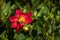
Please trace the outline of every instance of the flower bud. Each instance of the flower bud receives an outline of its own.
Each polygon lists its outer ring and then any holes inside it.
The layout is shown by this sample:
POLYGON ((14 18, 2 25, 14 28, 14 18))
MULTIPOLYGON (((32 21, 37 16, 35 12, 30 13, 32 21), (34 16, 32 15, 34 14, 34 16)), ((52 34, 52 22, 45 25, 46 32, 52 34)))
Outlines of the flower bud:
POLYGON ((23 12, 26 13, 27 11, 28 10, 24 9, 23 12))
POLYGON ((23 27, 23 29, 25 32, 29 30, 29 28, 27 27, 23 27))

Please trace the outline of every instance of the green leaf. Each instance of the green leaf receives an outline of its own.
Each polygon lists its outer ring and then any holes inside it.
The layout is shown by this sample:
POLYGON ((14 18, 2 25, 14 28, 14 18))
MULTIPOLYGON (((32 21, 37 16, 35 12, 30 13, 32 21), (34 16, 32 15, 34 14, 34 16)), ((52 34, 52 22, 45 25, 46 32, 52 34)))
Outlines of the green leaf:
POLYGON ((21 33, 19 34, 15 34, 14 38, 16 38, 16 40, 24 40, 25 38, 25 36, 21 33))
POLYGON ((47 14, 49 11, 48 7, 43 3, 41 4, 36 8, 41 10, 38 12, 41 14, 47 14))
POLYGON ((26 38, 26 40, 32 40, 32 38, 28 37, 30 38, 26 38))
POLYGON ((31 0, 31 3, 34 9, 36 6, 38 6, 38 4, 42 1, 40 0, 31 0))
POLYGON ((60 36, 56 36, 55 39, 56 40, 60 40, 60 36))
POLYGON ((51 12, 55 12, 56 11, 56 7, 53 7, 51 10, 51 12))
POLYGON ((1 40, 8 40, 6 33, 6 31, 4 31, 0 36, 1 40))
POLYGON ((23 9, 21 5, 19 4, 21 3, 16 2, 16 3, 20 10, 21 9, 22 10, 23 9))
POLYGON ((16 6, 14 3, 11 7, 12 10, 15 10, 16 6))
POLYGON ((6 15, 7 14, 4 14, 8 12, 10 8, 10 2, 11 4, 10 0, 6 5, 4 9, 1 14, 1 17, 6 15))

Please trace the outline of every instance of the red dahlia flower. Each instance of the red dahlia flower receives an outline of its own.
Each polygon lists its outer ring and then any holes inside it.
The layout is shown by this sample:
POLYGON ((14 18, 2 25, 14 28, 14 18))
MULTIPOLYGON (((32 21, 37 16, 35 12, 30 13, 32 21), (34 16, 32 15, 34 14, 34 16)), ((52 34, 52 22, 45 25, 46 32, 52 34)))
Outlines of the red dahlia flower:
POLYGON ((12 23, 11 28, 15 28, 17 33, 18 31, 19 33, 20 28, 22 28, 25 24, 29 24, 32 23, 32 18, 29 18, 32 16, 32 12, 27 13, 25 14, 20 10, 16 10, 16 12, 14 16, 12 16, 9 18, 12 23))

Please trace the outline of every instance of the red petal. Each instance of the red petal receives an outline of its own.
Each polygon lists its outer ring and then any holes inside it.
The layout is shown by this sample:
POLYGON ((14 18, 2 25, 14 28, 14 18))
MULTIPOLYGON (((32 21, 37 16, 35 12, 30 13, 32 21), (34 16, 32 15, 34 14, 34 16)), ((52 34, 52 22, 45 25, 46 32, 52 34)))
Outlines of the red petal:
POLYGON ((32 19, 32 18, 27 18, 26 17, 25 22, 29 24, 30 22, 31 24, 33 20, 32 19))
POLYGON ((27 17, 31 17, 32 16, 32 12, 30 12, 24 15, 27 17))
POLYGON ((17 26, 17 22, 13 22, 15 23, 12 23, 11 28, 16 28, 17 26))
POLYGON ((17 25, 16 30, 17 34, 21 28, 20 25, 17 25))
POLYGON ((22 27, 26 24, 24 22, 20 24, 21 26, 22 27))
POLYGON ((22 10, 17 9, 16 11, 16 15, 17 19, 21 14, 22 16, 22 10))
POLYGON ((15 22, 19 20, 14 16, 12 16, 9 18, 11 22, 15 22))

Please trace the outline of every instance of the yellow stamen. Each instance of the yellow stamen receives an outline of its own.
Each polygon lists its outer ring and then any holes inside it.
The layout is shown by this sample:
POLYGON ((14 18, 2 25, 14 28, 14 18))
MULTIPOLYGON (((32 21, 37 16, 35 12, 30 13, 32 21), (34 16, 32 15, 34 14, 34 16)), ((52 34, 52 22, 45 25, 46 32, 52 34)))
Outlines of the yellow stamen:
POLYGON ((24 22, 25 20, 24 16, 20 16, 19 20, 17 21, 20 22, 24 22))

